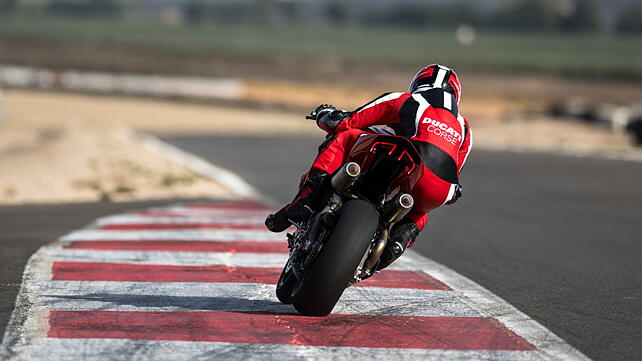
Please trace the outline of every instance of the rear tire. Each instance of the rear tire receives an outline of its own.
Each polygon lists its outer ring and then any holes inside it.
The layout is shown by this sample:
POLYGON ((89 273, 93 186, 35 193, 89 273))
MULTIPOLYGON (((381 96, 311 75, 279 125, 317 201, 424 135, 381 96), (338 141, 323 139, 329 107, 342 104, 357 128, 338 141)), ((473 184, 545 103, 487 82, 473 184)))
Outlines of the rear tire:
POLYGON ((276 287, 276 293, 277 297, 281 303, 286 304, 292 304, 292 299, 291 295, 297 280, 291 268, 287 269, 290 265, 290 260, 288 260, 281 274, 276 287))
POLYGON ((333 231, 315 262, 305 276, 298 283, 293 291, 291 300, 295 307, 301 314, 309 316, 325 316, 330 313, 338 301, 357 268, 369 246, 378 226, 380 216, 371 204, 361 199, 355 199, 347 202, 342 209, 333 231))

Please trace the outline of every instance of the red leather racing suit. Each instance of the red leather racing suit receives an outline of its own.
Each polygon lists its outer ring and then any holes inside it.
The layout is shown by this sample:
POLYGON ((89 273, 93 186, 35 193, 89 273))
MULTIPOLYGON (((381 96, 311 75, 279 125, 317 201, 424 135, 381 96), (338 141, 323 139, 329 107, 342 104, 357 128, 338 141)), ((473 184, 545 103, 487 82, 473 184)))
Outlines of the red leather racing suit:
POLYGON ((396 135, 409 138, 421 154, 424 164, 424 173, 411 192, 416 204, 407 217, 422 230, 428 219, 427 213, 431 210, 443 205, 454 197, 455 187, 459 182, 459 175, 472 147, 472 136, 468 121, 459 114, 457 103, 453 95, 437 88, 415 93, 387 93, 353 112, 337 126, 335 135, 323 145, 311 169, 323 170, 328 173, 334 172, 347 160, 347 156, 356 140, 361 134, 376 131, 369 128, 376 125, 386 125, 393 130, 396 135))

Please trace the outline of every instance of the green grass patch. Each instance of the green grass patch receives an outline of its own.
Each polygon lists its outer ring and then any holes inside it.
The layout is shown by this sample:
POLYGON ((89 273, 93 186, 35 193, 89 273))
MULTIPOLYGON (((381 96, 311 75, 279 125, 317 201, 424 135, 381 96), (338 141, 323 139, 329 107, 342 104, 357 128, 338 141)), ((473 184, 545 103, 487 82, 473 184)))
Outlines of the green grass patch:
POLYGON ((417 66, 430 62, 438 62, 469 70, 515 73, 542 73, 584 77, 642 79, 642 39, 633 36, 627 37, 601 34, 511 33, 484 31, 478 33, 476 41, 470 47, 457 44, 453 31, 362 28, 338 28, 301 26, 287 27, 269 27, 250 24, 185 26, 173 27, 157 23, 105 20, 53 19, 48 17, 0 17, 0 40, 46 42, 69 45, 93 45, 169 51, 187 56, 193 54, 214 56, 228 54, 252 57, 254 62, 264 57, 294 57, 302 59, 326 59, 384 65, 417 66))

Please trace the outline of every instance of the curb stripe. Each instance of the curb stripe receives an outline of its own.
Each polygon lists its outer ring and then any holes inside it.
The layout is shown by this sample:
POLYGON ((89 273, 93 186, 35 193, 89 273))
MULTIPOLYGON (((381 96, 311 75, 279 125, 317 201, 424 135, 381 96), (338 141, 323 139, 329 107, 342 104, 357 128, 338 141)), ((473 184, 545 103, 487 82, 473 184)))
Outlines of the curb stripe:
POLYGON ((61 238, 62 241, 91 240, 189 240, 196 241, 200 240, 221 241, 231 240, 236 241, 284 241, 284 234, 279 234, 271 233, 267 231, 251 230, 232 230, 226 229, 224 230, 156 230, 134 231, 112 231, 90 230, 83 230, 75 231, 61 238))
POLYGON ((213 311, 207 312, 135 312, 93 311, 51 311, 49 319, 50 329, 47 337, 60 338, 116 338, 156 340, 261 343, 320 346, 418 349, 497 350, 536 350, 533 346, 492 318, 421 317, 354 315, 333 314, 325 318, 317 318, 294 315, 279 315, 267 313, 242 313, 213 311), (346 337, 346 327, 350 328, 349 337, 346 337))
POLYGON ((236 217, 240 218, 249 217, 264 217, 270 212, 267 210, 254 210, 232 209, 191 209, 184 207, 171 207, 166 209, 156 209, 144 210, 134 214, 136 215, 143 216, 153 216, 184 217, 217 217, 215 218, 224 217, 236 217))
POLYGON ((212 203, 192 203, 183 205, 184 208, 189 209, 207 209, 216 210, 225 209, 246 210, 253 211, 251 210, 272 211, 274 208, 268 207, 263 203, 250 200, 244 200, 246 201, 223 202, 214 204, 212 203))
MULTIPOLYGON (((52 261, 67 262, 123 263, 157 265, 198 266, 221 265, 240 267, 254 267, 258 266, 272 268, 282 268, 287 261, 288 255, 284 253, 250 253, 228 252, 176 252, 145 250, 138 251, 134 250, 103 250, 99 251, 88 249, 75 249, 63 248, 66 243, 62 242, 53 247, 46 250, 47 255, 52 261)), ((401 257, 386 270, 425 270, 425 264, 412 257, 401 257)), ((161 242, 174 242, 176 241, 154 240, 161 242)), ((142 241, 128 240, 128 242, 144 242, 142 241)), ((103 242, 101 241, 87 241, 87 243, 94 242, 103 242)), ((196 240, 195 242, 209 242, 196 240)), ((234 243, 238 241, 228 241, 234 243)))
POLYGON ((99 227, 98 229, 107 231, 114 230, 165 230, 170 229, 174 230, 191 229, 218 229, 241 230, 265 230, 265 224, 253 224, 249 223, 245 224, 235 223, 170 223, 132 223, 130 224, 112 224, 99 227))
POLYGON ((63 247, 65 249, 106 250, 119 250, 126 251, 130 250, 145 251, 197 252, 227 252, 250 253, 277 253, 288 254, 289 250, 286 242, 259 242, 245 241, 241 242, 225 241, 160 241, 156 240, 142 241, 114 241, 107 240, 103 241, 73 241, 63 247))
POLYGON ((33 340, 32 347, 25 350, 24 355, 27 359, 40 360, 97 360, 120 361, 145 360, 165 361, 188 360, 212 360, 223 359, 227 361, 264 361, 268 360, 289 361, 319 360, 418 361, 465 361, 469 360, 482 361, 552 361, 549 355, 531 351, 465 350, 392 349, 378 348, 334 347, 307 346, 284 344, 261 344, 214 342, 166 341, 111 339, 71 339, 46 338, 33 340), (132 353, 127 350, 137 350, 132 353))
MULTIPOLYGON (((100 263, 78 262, 52 262, 52 280, 79 281, 115 281, 138 282, 205 282, 228 283, 257 283, 276 284, 281 272, 281 268, 247 267, 233 267, 221 265, 211 266, 184 266, 100 263)), ((426 274, 422 272, 387 270, 379 273, 367 280, 354 286, 359 287, 403 288, 430 290, 450 290, 447 286, 426 274)))
MULTIPOLYGON (((296 314, 292 306, 282 304, 275 299, 275 285, 252 283, 204 283, 182 282, 155 283, 149 282, 77 281, 54 281, 43 282, 37 287, 42 297, 39 303, 48 310, 85 311, 217 311, 240 312, 266 312, 286 314, 296 314)), ((457 291, 423 290, 396 288, 358 287, 350 287, 344 293, 334 310, 335 313, 380 315, 458 317, 480 317, 485 316, 460 300, 462 294, 457 291)))
POLYGON ((82 262, 128 264, 155 265, 188 266, 202 266, 223 265, 233 267, 255 267, 282 268, 287 261, 288 255, 283 253, 249 253, 227 252, 186 252, 148 251, 93 250, 89 249, 66 249, 60 248, 50 250, 52 261, 61 262, 82 262))
POLYGON ((259 283, 276 284, 281 270, 276 268, 247 268, 224 266, 185 266, 151 265, 105 263, 65 262, 53 262, 52 267, 52 280, 81 281, 116 281, 139 282, 205 282, 228 283, 259 283))
POLYGON ((242 218, 234 217, 157 217, 137 215, 117 215, 115 216, 109 216, 99 219, 94 223, 98 226, 111 225, 118 225, 144 223, 151 224, 164 223, 185 224, 206 223, 219 224, 217 223, 234 224, 245 224, 264 225, 265 216, 248 218, 247 216, 242 218))
POLYGON ((232 203, 218 210, 214 203, 192 207, 184 205, 152 209, 153 212, 169 210, 178 217, 155 217, 132 213, 98 219, 90 229, 75 232, 55 243, 44 247, 33 256, 25 276, 25 283, 0 353, 10 359, 72 359, 113 360, 124 354, 130 359, 173 360, 191 355, 196 358, 224 358, 230 360, 366 359, 371 360, 516 360, 587 359, 583 355, 531 319, 486 290, 443 266, 410 251, 390 267, 392 273, 382 272, 363 284, 348 288, 334 310, 335 315, 327 318, 308 318, 297 315, 291 306, 278 303, 274 296, 275 282, 287 257, 283 234, 274 235, 248 225, 258 226, 267 211, 243 211, 232 203), (414 332, 413 346, 437 348, 419 349, 405 344, 386 346, 389 338, 414 332), (386 288, 404 286, 403 282, 416 283, 411 277, 427 276, 436 284, 426 288, 386 288), (526 346, 523 351, 506 351, 495 341, 503 339, 526 346), (51 316, 76 314, 65 327, 49 323, 51 316), (251 340, 244 342, 225 342, 229 330, 251 340), (468 346, 446 351, 452 334, 462 336, 455 341, 468 346), (373 345, 351 346, 355 331, 373 345), (222 278, 219 283, 193 276, 194 272, 222 278), (96 227, 122 224, 130 230, 101 230, 96 227), (76 339, 46 338, 59 330, 76 339), (328 337, 321 333, 329 319, 334 321, 328 337), (61 275, 68 278, 109 279, 104 281, 55 279, 61 275), (329 347, 301 340, 317 337, 329 347), (28 314, 22 330, 17 314, 28 314), (95 315, 113 314, 94 324, 95 315), (157 224, 179 224, 171 230, 157 224), (127 339, 138 337, 135 332, 142 332, 144 340, 127 339), (140 229, 142 223, 159 229, 140 229), (193 228, 213 224, 215 229, 193 228), (475 349, 477 340, 487 349, 475 349), (150 340, 147 335, 155 335, 161 342, 150 340), (166 282, 162 278, 177 279, 182 282, 166 282), (176 315, 175 320, 165 319, 165 315, 176 315), (126 269, 113 272, 114 265, 126 269), (139 281, 120 281, 132 277, 139 281), (148 349, 145 353, 138 353, 141 347, 148 349), (195 332, 192 325, 203 326, 195 332), (277 323, 275 330, 266 326, 277 323), (377 334, 366 335, 373 328, 377 334), (418 344, 431 337, 426 345, 418 344))

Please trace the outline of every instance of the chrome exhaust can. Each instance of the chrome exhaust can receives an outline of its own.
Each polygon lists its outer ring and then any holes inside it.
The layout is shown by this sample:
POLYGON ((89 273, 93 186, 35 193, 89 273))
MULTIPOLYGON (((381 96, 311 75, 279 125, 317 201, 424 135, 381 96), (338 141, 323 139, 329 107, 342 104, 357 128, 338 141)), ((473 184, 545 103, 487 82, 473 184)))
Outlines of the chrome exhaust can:
POLYGON ((341 193, 343 192, 356 181, 356 179, 360 174, 361 170, 358 164, 354 162, 348 162, 341 167, 335 174, 332 178, 331 182, 333 187, 337 192, 341 193))
POLYGON ((414 201, 413 197, 409 194, 404 193, 398 195, 387 203, 385 207, 385 219, 390 223, 396 222, 400 220, 406 216, 410 211, 414 205, 414 201))

